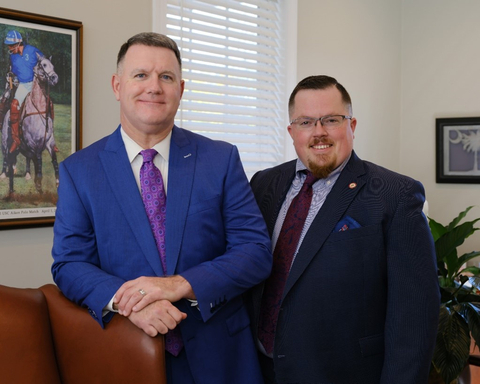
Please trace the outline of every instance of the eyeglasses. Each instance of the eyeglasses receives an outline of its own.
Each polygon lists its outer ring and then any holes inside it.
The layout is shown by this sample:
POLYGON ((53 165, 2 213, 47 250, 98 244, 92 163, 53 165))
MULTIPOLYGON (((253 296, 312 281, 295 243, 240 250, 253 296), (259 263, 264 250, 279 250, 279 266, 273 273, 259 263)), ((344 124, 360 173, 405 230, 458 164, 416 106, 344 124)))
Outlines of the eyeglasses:
POLYGON ((295 119, 290 122, 291 125, 295 125, 300 128, 305 130, 313 128, 317 124, 318 120, 322 126, 327 130, 332 130, 338 127, 342 124, 345 119, 352 119, 352 116, 344 115, 328 115, 319 118, 305 117, 300 117, 295 119))

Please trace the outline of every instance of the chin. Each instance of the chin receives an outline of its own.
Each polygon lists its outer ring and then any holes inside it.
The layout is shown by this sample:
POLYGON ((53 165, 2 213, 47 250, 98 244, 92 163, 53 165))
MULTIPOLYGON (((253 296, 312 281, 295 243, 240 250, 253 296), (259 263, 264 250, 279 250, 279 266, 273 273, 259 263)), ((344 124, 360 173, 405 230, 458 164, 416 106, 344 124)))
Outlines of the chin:
POLYGON ((309 160, 307 165, 309 170, 313 173, 313 175, 319 179, 322 179, 327 177, 335 170, 336 166, 336 157, 334 158, 321 163, 318 163, 311 160, 309 160))

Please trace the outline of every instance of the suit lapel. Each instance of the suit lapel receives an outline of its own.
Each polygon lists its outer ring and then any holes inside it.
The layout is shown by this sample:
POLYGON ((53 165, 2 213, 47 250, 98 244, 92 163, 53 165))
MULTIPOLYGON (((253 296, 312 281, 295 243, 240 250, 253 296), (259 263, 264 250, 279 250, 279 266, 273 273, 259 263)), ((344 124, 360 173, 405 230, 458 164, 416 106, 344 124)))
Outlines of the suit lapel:
POLYGON ((141 196, 136 183, 120 132, 119 127, 110 137, 106 144, 105 149, 98 154, 105 172, 106 177, 120 208, 123 212, 138 243, 140 248, 157 276, 162 276, 163 273, 157 248, 143 204, 141 196))
POLYGON ((172 134, 170 149, 168 186, 167 197, 166 247, 167 263, 167 275, 174 275, 179 256, 184 233, 187 214, 190 205, 197 153, 196 144, 191 142, 180 128, 174 127, 172 134))
POLYGON ((272 197, 264 197, 263 201, 271 201, 275 203, 268 209, 272 212, 267 212, 265 216, 270 220, 266 223, 271 237, 282 205, 286 195, 295 176, 296 166, 296 160, 293 160, 280 170, 278 176, 273 176, 271 183, 268 187, 268 191, 272 191, 272 197))
POLYGON ((340 175, 332 190, 320 210, 317 214, 304 238, 292 267, 285 286, 284 297, 300 277, 314 257, 315 257, 336 225, 344 215, 353 200, 365 183, 362 177, 364 170, 363 164, 353 152, 350 161, 340 175))

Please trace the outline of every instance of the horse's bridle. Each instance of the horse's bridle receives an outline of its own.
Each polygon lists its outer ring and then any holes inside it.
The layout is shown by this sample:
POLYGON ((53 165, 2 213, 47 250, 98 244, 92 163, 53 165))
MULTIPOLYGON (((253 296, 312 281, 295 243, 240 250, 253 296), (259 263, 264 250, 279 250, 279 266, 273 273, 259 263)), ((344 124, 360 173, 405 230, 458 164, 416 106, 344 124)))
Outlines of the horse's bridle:
POLYGON ((42 73, 36 73, 34 74, 43 80, 45 77, 50 85, 51 80, 54 75, 56 75, 54 70, 47 72, 42 64, 44 60, 47 60, 44 58, 40 60, 39 59, 38 65, 39 71, 40 69, 42 73))

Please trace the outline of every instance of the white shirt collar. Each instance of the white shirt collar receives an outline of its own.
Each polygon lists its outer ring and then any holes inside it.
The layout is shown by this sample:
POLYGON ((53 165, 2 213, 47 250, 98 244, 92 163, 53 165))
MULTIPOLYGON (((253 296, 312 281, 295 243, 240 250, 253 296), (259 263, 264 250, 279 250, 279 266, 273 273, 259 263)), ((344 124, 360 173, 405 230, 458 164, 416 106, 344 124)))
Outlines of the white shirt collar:
MULTIPOLYGON (((121 133, 122 139, 125 145, 126 150, 129 161, 132 163, 140 152, 144 149, 138 144, 121 128, 121 133)), ((156 150, 162 157, 167 163, 169 159, 170 146, 172 131, 170 133, 161 141, 153 146, 152 148, 156 150)))

